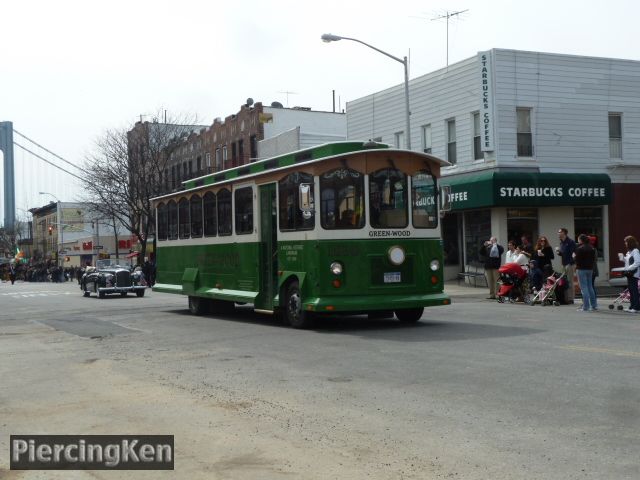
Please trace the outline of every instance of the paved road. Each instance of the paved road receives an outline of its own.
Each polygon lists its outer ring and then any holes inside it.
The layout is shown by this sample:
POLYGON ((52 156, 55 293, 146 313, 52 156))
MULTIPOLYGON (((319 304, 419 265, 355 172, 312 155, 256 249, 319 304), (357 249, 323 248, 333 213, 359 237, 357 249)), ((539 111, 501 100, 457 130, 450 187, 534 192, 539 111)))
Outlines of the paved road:
POLYGON ((400 479, 460 478, 465 479, 639 479, 640 379, 640 316, 606 310, 596 313, 577 313, 574 307, 534 307, 486 302, 479 290, 451 287, 454 305, 429 309, 419 324, 407 327, 392 320, 371 321, 364 317, 332 318, 310 331, 291 330, 269 317, 258 316, 245 307, 218 318, 189 316, 184 297, 153 293, 143 297, 82 298, 75 284, 0 284, 0 376, 0 479, 100 478, 341 479, 347 478, 400 479), (8 436, 13 433, 174 434, 176 439, 176 472, 160 472, 8 472, 8 436))

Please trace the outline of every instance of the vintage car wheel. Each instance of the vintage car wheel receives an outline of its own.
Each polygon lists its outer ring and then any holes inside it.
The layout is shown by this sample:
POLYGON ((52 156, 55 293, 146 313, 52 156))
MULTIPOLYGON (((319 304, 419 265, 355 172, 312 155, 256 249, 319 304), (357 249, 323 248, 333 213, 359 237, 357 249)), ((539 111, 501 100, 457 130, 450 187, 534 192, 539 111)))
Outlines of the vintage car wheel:
POLYGON ((127 296, 127 292, 121 292, 121 297, 125 297, 127 296))
POLYGON ((90 297, 91 293, 91 292, 85 290, 83 293, 83 296, 86 297, 90 297))
POLYGON ((104 299, 106 297, 106 293, 102 291, 98 291, 98 296, 100 299, 104 299))
POLYGON ((194 315, 205 315, 208 311, 208 300, 200 297, 190 296, 188 298, 188 305, 190 313, 194 315))
POLYGON ((143 297, 145 293, 145 290, 141 289, 137 289, 139 290, 136 290, 136 293, 137 297, 143 297))
POLYGON ((424 312, 424 307, 415 308, 396 310, 395 313, 399 321, 406 323, 415 323, 419 321, 422 316, 424 312))

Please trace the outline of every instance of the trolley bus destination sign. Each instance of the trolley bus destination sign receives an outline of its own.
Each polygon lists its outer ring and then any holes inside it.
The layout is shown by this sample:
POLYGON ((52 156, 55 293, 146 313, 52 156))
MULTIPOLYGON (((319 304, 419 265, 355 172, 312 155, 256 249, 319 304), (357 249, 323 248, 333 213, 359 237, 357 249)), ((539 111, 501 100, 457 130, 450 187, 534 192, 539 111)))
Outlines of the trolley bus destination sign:
POLYGON ((411 237, 411 232, 407 230, 373 230, 369 232, 369 237, 411 237))

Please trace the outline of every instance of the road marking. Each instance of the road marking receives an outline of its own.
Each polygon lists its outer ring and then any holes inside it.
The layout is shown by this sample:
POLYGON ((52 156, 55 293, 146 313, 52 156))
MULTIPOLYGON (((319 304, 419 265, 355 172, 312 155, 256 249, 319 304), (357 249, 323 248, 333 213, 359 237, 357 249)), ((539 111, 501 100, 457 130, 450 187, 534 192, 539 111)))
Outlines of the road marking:
POLYGON ((630 357, 635 358, 640 358, 640 352, 627 351, 594 347, 565 345, 557 347, 567 350, 595 353, 603 353, 618 356, 630 357))
POLYGON ((16 292, 2 293, 1 292, 0 296, 9 296, 15 299, 34 297, 39 296, 43 296, 45 297, 49 296, 72 295, 72 292, 45 291, 38 292, 34 291, 28 291, 24 292, 20 291, 14 291, 16 292))

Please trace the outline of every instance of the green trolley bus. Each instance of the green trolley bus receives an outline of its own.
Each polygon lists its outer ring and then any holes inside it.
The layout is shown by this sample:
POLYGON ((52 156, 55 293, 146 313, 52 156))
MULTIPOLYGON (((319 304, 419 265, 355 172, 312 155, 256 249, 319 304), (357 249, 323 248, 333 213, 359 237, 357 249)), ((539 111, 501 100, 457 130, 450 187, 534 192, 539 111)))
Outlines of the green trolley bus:
POLYGON ((443 292, 443 257, 438 220, 438 178, 444 161, 428 154, 396 149, 374 142, 336 142, 298 151, 183 182, 184 190, 153 199, 156 210, 156 291, 186 295, 191 313, 228 312, 237 303, 252 303, 256 312, 278 314, 295 328, 308 327, 313 317, 323 314, 356 313, 379 314, 393 312, 401 322, 416 322, 422 317, 424 307, 446 305, 451 301, 443 292))

